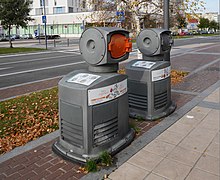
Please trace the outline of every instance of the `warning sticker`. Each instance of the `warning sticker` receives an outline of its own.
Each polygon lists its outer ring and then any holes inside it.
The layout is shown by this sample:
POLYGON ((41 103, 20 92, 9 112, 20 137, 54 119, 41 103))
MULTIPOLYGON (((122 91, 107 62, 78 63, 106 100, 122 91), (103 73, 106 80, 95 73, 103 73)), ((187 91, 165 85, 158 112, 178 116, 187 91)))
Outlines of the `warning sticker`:
POLYGON ((127 79, 126 79, 122 81, 121 82, 104 87, 95 89, 88 90, 88 104, 89 106, 98 104, 109 101, 121 96, 127 92, 127 79))
POLYGON ((170 76, 171 70, 171 66, 161 69, 153 71, 152 72, 152 81, 155 82, 153 81, 158 81, 166 78, 170 76))
POLYGON ((67 82, 71 83, 75 83, 84 85, 88 86, 90 85, 99 78, 102 77, 97 75, 85 73, 79 73, 67 80, 67 82))
POLYGON ((137 67, 149 69, 156 64, 155 62, 145 61, 138 61, 136 62, 131 66, 136 67, 137 67))

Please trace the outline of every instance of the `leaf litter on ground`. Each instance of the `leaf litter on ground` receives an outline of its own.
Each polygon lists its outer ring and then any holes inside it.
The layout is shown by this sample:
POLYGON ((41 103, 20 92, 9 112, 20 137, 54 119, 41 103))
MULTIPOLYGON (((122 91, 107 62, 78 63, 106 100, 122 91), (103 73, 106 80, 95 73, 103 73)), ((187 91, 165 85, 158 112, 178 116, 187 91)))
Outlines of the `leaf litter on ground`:
POLYGON ((58 129, 58 103, 57 88, 52 88, 54 89, 44 90, 40 92, 35 92, 25 96, 17 97, 13 99, 1 102, 0 103, 0 154, 5 153, 9 151, 18 146, 21 146, 46 134, 50 133, 58 129))
MULTIPOLYGON (((0 155, 10 151, 16 147, 25 145, 28 142, 36 139, 40 137, 49 133, 53 132, 58 129, 59 122, 58 107, 58 87, 46 90, 35 92, 28 95, 20 96, 6 101, 0 102, 0 155)), ((183 71, 171 70, 171 83, 174 84, 182 82, 184 78, 188 73, 183 71)), ((125 70, 120 68, 119 73, 121 74, 125 74, 125 70)))

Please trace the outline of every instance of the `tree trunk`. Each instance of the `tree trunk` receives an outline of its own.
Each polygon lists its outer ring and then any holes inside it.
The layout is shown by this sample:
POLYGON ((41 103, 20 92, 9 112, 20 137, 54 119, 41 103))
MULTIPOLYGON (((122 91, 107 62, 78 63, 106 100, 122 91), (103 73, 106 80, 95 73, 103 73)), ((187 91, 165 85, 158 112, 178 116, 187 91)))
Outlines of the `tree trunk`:
POLYGON ((137 35, 140 33, 141 29, 140 24, 140 20, 138 16, 137 15, 133 15, 135 16, 136 24, 136 31, 137 35))

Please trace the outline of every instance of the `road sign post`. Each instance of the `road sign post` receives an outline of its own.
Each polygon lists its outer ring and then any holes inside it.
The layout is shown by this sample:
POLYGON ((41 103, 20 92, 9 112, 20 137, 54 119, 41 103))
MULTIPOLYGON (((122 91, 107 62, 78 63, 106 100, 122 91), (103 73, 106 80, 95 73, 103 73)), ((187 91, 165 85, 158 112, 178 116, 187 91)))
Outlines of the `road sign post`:
POLYGON ((45 4, 45 0, 43 0, 44 12, 44 16, 42 16, 42 21, 43 21, 45 28, 44 26, 45 30, 45 45, 47 50, 47 38, 46 25, 46 11, 45 4))

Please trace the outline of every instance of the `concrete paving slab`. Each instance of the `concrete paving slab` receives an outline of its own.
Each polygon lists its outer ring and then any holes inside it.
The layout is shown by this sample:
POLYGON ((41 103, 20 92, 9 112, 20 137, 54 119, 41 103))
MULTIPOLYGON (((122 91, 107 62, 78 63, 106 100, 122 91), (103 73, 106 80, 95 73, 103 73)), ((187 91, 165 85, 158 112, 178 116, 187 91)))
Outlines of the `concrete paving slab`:
POLYGON ((181 127, 181 124, 189 125, 188 126, 193 128, 197 126, 205 117, 206 116, 208 115, 204 113, 194 112, 193 113, 192 111, 188 113, 181 118, 178 122, 181 123, 180 125, 181 127))
POLYGON ((183 148, 184 147, 176 146, 178 147, 174 147, 176 148, 168 154, 167 158, 173 160, 174 160, 187 165, 192 166, 195 164, 202 154, 203 153, 201 153, 187 149, 183 148))
POLYGON ((190 173, 186 179, 187 180, 219 180, 219 176, 217 176, 213 174, 200 170, 196 168, 194 168, 190 173))
POLYGON ((217 144, 220 144, 220 133, 218 132, 215 137, 214 136, 213 142, 217 144))
POLYGON ((206 150, 204 154, 207 155, 208 155, 218 158, 220 157, 220 150, 219 152, 220 148, 220 145, 219 144, 214 142, 214 139, 212 142, 206 150))
POLYGON ((184 124, 178 121, 179 122, 177 122, 169 128, 166 130, 173 132, 180 133, 178 134, 186 135, 190 133, 193 129, 194 128, 192 124, 184 124))
POLYGON ((217 89, 210 95, 203 100, 205 101, 219 103, 220 101, 220 88, 217 89))
POLYGON ((202 128, 214 131, 214 132, 218 132, 219 130, 219 124, 220 126, 219 121, 220 121, 219 110, 212 110, 204 119, 198 126, 198 128, 202 128))
POLYGON ((211 142, 214 137, 215 137, 216 133, 210 130, 202 128, 196 128, 181 142, 178 146, 188 149, 196 151, 203 153, 208 146, 211 142))
POLYGON ((137 167, 126 162, 127 163, 125 163, 121 166, 119 167, 118 171, 113 172, 109 177, 109 179, 116 180, 142 180, 150 173, 144 169, 137 167))
POLYGON ((176 179, 180 180, 184 180, 190 171, 191 170, 191 166, 188 166, 177 162, 169 159, 164 159, 152 172, 156 174, 173 180, 176 179))
POLYGON ((176 146, 162 141, 156 140, 155 140, 153 141, 143 148, 143 150, 156 154, 160 156, 164 157, 172 151, 175 147, 176 146))
POLYGON ((212 156, 206 155, 205 155, 201 156, 201 157, 195 166, 195 168, 197 168, 206 172, 208 172, 214 174, 218 176, 220 175, 219 158, 217 158, 212 156))
POLYGON ((157 155, 146 151, 144 150, 142 150, 140 151, 128 160, 127 162, 138 167, 145 169, 148 171, 152 171, 163 159, 163 157, 157 155))
POLYGON ((166 131, 159 135, 156 139, 157 140, 162 141, 175 145, 179 144, 181 140, 182 141, 184 138, 186 136, 180 133, 174 132, 167 130, 166 131))
POLYGON ((159 176, 153 173, 151 173, 143 180, 169 180, 167 178, 159 176))

